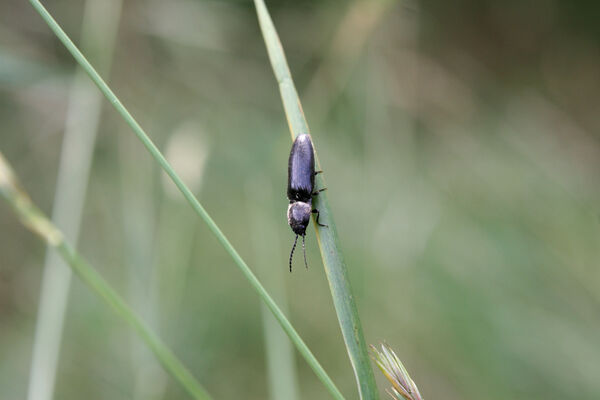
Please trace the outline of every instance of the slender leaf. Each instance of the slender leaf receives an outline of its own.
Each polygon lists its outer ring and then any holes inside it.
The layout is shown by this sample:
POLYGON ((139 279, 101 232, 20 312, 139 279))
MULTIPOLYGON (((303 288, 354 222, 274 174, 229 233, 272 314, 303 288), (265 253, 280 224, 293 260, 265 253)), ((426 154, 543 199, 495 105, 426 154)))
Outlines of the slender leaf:
MULTIPOLYGON (((102 97, 81 69, 77 69, 71 83, 59 166, 53 204, 52 221, 58 227, 76 248, 90 169, 93 157, 93 151, 100 120, 102 104, 102 97)), ((40 293, 27 396, 27 400, 49 400, 53 398, 63 330, 69 295, 72 272, 56 251, 49 247, 46 253, 40 293)), ((81 39, 82 46, 91 50, 96 49, 96 55, 100 60, 101 70, 109 71, 121 12, 121 0, 86 0, 84 10, 81 39), (103 46, 94 46, 101 42, 103 46)))
POLYGON ((27 194, 19 186, 17 180, 11 169, 0 152, 0 194, 11 206, 23 224, 37 234, 59 253, 77 276, 91 289, 116 311, 135 331, 152 351, 164 367, 187 391, 194 398, 199 400, 212 399, 208 393, 164 343, 138 316, 99 274, 78 253, 64 238, 63 234, 31 201, 27 194))
POLYGON ((195 211, 204 221, 226 250, 257 293, 271 311, 300 353, 335 399, 343 399, 342 395, 315 357, 274 301, 229 241, 190 190, 176 173, 146 133, 96 71, 49 13, 38 0, 28 0, 75 59, 130 127, 152 156, 172 180, 195 211))
MULTIPOLYGON (((321 254, 328 279, 335 307, 349 357, 355 374, 361 399, 378 399, 378 394, 373 373, 369 360, 368 352, 364 339, 357 309, 351 289, 347 274, 347 270, 339 247, 336 228, 325 191, 315 198, 314 206, 320 211, 320 219, 329 227, 320 227, 314 223, 321 254)), ((308 127, 297 92, 295 88, 282 46, 270 16, 263 0, 255 0, 258 18, 269 56, 279 87, 292 139, 303 133, 310 133, 308 127)), ((316 181, 318 187, 326 187, 323 174, 319 174, 316 181)), ((315 160, 318 170, 322 169, 315 153, 315 160)))

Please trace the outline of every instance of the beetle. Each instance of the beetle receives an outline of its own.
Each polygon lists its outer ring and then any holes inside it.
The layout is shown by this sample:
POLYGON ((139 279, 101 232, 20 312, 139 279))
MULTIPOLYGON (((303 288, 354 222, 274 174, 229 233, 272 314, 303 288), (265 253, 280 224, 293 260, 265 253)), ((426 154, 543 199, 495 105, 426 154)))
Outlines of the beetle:
POLYGON ((315 171, 314 160, 314 152, 311 137, 307 134, 300 134, 296 138, 292 146, 288 162, 288 177, 287 196, 289 203, 287 214, 288 223, 292 230, 296 235, 289 259, 289 263, 290 273, 292 270, 292 264, 293 254, 296 247, 298 236, 302 236, 302 242, 305 266, 308 267, 305 250, 305 239, 306 229, 309 223, 311 214, 316 214, 316 222, 319 226, 328 227, 328 226, 319 222, 319 210, 312 208, 312 197, 327 189, 325 188, 314 192, 315 180, 315 176, 323 171, 315 171))

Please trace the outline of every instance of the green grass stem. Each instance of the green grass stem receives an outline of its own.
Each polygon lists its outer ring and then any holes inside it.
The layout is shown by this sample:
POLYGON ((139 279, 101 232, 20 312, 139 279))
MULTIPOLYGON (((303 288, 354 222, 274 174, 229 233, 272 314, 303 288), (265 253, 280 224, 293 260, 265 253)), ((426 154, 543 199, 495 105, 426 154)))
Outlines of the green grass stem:
MULTIPOLYGON (((102 97, 95 87, 79 67, 75 72, 70 88, 61 152, 51 217, 54 224, 60 228, 66 238, 76 247, 84 204, 96 137, 101 117, 102 97)), ((68 302, 72 272, 58 253, 49 246, 46 252, 40 292, 27 395, 27 400, 52 400, 58 367, 62 335, 68 302)), ((101 70, 105 72, 109 71, 121 13, 121 0, 86 0, 83 14, 81 40, 82 47, 95 52, 101 70)))
MULTIPOLYGON (((339 322, 347 350, 356 378, 361 399, 378 399, 378 393, 370 363, 368 352, 364 339, 357 309, 348 279, 347 270, 339 247, 336 228, 325 191, 315 198, 315 208, 319 209, 321 221, 328 224, 328 228, 320 227, 314 223, 320 250, 339 322)), ((292 139, 303 133, 310 133, 295 86, 293 82, 283 49, 270 16, 263 0, 254 0, 260 25, 274 73, 278 83, 292 139)), ((318 174, 316 180, 317 187, 326 187, 323 174, 318 174)), ((318 158, 315 151, 315 160, 317 169, 322 170, 318 158)))
MULTIPOLYGON (((250 235, 250 242, 254 250, 257 270, 262 282, 270 291, 272 295, 284 312, 289 310, 287 298, 286 280, 289 276, 289 272, 279 263, 282 258, 281 249, 285 249, 276 224, 269 218, 267 210, 277 205, 278 196, 273 196, 273 186, 268 179, 259 174, 249 178, 245 186, 246 197, 244 202, 246 206, 249 225, 262 235, 250 235), (256 191, 255 187, 260 187, 261 191, 256 191)), ((294 350, 290 342, 279 327, 277 322, 264 305, 261 310, 267 369, 267 378, 269 385, 269 400, 297 400, 302 398, 299 391, 294 350)))
POLYGON ((260 297, 271 311, 293 343, 315 373, 335 399, 343 399, 343 396, 291 324, 229 241, 190 190, 179 177, 146 133, 79 50, 50 14, 38 0, 29 0, 32 5, 66 48, 72 55, 81 67, 90 77, 104 95, 131 128, 152 156, 172 180, 195 211, 204 221, 226 250, 260 297))
POLYGON ((165 344, 161 340, 139 317, 96 271, 64 238, 63 234, 32 202, 29 197, 19 186, 16 177, 0 152, 0 195, 9 203, 24 225, 37 234, 59 253, 77 276, 109 305, 130 325, 152 351, 164 367, 184 388, 194 399, 201 400, 211 399, 209 394, 165 344))

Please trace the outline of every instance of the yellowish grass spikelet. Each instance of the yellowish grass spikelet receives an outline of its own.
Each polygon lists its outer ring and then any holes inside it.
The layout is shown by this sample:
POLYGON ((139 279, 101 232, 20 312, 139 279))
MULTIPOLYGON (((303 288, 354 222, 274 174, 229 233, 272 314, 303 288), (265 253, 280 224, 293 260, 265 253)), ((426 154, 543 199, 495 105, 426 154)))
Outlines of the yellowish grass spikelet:
POLYGON ((392 385, 391 392, 387 391, 392 398, 399 400, 421 400, 423 399, 416 385, 409 375, 407 371, 398 357, 388 344, 382 343, 380 352, 376 347, 371 344, 372 357, 375 362, 384 375, 392 385))

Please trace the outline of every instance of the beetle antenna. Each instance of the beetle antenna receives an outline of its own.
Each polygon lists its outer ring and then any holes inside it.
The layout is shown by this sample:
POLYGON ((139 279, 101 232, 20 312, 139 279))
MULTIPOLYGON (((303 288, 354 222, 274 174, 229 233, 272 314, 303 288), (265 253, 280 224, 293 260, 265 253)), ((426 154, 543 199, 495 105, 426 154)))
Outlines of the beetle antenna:
POLYGON ((308 268, 306 256, 305 247, 305 235, 302 235, 302 243, 304 258, 305 266, 307 270, 308 268))
POLYGON ((292 249, 290 253, 289 264, 289 268, 291 274, 292 271, 292 263, 293 255, 297 242, 298 235, 296 235, 294 243, 292 249))

